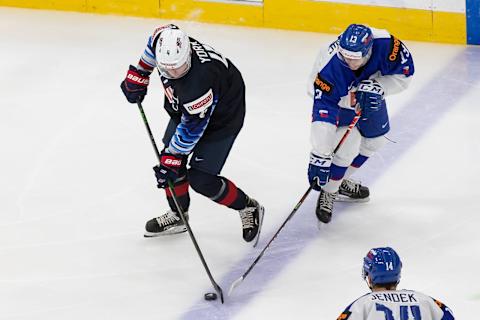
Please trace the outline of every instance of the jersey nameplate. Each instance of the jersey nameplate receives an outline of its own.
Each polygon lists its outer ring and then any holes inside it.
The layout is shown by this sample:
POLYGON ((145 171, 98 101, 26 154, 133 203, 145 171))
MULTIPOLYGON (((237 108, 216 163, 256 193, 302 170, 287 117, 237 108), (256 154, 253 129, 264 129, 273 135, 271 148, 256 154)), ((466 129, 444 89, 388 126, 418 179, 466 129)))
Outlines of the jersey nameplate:
POLYGON ((193 49, 197 55, 201 63, 210 62, 211 60, 209 55, 203 46, 199 43, 195 41, 192 41, 191 44, 193 49))
POLYGON ((191 102, 184 104, 185 109, 186 109, 189 114, 197 114, 205 112, 213 103, 213 93, 212 89, 209 89, 206 93, 197 99, 191 102))

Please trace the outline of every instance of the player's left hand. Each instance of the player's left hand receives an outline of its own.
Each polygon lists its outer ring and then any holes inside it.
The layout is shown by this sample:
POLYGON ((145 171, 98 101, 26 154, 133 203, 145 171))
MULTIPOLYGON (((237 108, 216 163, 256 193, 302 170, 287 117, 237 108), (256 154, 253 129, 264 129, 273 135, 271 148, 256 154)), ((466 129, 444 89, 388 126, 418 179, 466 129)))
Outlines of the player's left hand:
POLYGON ((179 180, 183 179, 187 173, 186 165, 187 161, 187 155, 172 154, 166 152, 162 152, 160 159, 160 165, 153 167, 157 181, 157 188, 167 188, 169 179, 174 183, 179 180))
POLYGON ((384 90, 378 82, 374 80, 364 80, 359 83, 355 95, 357 106, 362 112, 362 116, 366 118, 370 114, 377 111, 381 108, 383 104, 382 102, 384 98, 384 90))

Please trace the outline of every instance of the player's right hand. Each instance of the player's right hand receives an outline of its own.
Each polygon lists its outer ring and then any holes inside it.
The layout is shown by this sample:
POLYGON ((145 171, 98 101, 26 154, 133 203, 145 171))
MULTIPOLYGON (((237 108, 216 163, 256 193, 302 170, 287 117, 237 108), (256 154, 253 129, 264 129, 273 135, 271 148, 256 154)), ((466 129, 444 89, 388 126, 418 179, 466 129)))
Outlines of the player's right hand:
POLYGON ((125 79, 122 82, 120 86, 123 92, 127 99, 131 103, 142 102, 144 98, 147 93, 147 89, 149 82, 149 73, 142 70, 138 70, 135 66, 130 65, 130 66, 125 79))
POLYGON ((355 93, 355 99, 358 107, 361 111, 364 118, 367 118, 369 114, 377 111, 381 108, 383 104, 384 94, 384 90, 378 82, 374 80, 362 80, 359 84, 357 89, 355 93))
POLYGON ((330 168, 332 161, 332 156, 318 156, 311 152, 308 170, 308 178, 310 185, 312 185, 314 190, 320 191, 321 187, 325 185, 328 182, 330 174, 330 168))

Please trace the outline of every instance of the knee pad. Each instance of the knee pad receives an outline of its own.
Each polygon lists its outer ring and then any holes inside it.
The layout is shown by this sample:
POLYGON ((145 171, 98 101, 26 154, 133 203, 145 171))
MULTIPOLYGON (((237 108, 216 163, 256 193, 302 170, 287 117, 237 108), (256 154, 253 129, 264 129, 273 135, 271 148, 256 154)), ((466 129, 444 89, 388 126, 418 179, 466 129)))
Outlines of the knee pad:
POLYGON ((188 172, 188 177, 190 185, 192 189, 201 194, 205 195, 210 196, 217 192, 221 183, 220 178, 217 176, 195 169, 191 168, 188 172))
MULTIPOLYGON (((332 162, 336 165, 340 167, 348 167, 356 156, 358 155, 360 146, 361 136, 357 128, 354 127, 347 138, 344 141, 342 145, 337 152, 332 162)), ((348 127, 342 127, 337 130, 336 135, 336 139, 337 145, 345 133, 348 127)))
POLYGON ((383 136, 378 136, 380 137, 370 138, 362 137, 360 147, 360 154, 365 156, 370 157, 382 147, 387 141, 387 139, 383 136))

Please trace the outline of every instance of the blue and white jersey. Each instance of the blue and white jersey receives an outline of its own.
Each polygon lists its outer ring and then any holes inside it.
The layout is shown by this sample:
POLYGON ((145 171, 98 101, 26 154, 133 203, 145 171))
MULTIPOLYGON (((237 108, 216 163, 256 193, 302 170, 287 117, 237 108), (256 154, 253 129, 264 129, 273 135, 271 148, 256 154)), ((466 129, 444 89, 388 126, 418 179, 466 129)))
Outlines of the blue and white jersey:
POLYGON ((441 302, 422 293, 410 290, 387 290, 385 291, 378 291, 372 292, 361 297, 348 306, 340 315, 336 320, 455 320, 451 310, 441 302))
POLYGON ((343 60, 339 52, 339 40, 331 43, 327 50, 318 55, 310 76, 308 92, 314 98, 313 105, 312 122, 320 121, 336 125, 339 108, 354 109, 353 98, 353 93, 361 80, 374 79, 383 87, 386 95, 397 93, 407 88, 411 77, 414 73, 414 65, 412 57, 406 46, 397 38, 391 35, 385 30, 371 28, 373 35, 373 41, 372 54, 366 65, 356 71, 352 71, 343 60))
MULTIPOLYGON (((208 140, 222 139, 228 136, 237 134, 242 127, 245 114, 245 88, 241 74, 231 61, 209 46, 190 37, 190 44, 192 53, 190 69, 187 74, 178 79, 168 79, 160 75, 165 94, 164 107, 177 125, 176 131, 167 147, 168 152, 176 154, 190 154, 201 139, 208 140)), ((168 25, 157 28, 149 38, 145 49, 138 64, 138 68, 150 72, 154 70, 157 65, 155 54, 155 47, 158 37, 162 31, 168 28, 179 28, 174 25, 168 25)))

